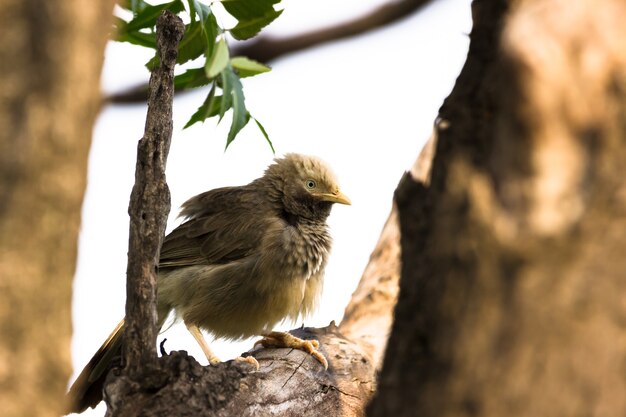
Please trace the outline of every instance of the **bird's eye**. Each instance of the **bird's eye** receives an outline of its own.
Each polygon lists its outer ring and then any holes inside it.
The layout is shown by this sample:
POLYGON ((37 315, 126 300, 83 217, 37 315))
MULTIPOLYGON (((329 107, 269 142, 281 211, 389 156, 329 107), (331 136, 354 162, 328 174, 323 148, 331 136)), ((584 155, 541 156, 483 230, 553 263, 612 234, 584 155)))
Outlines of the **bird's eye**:
POLYGON ((308 189, 314 189, 316 186, 316 182, 314 180, 310 179, 309 179, 305 181, 305 184, 308 189))

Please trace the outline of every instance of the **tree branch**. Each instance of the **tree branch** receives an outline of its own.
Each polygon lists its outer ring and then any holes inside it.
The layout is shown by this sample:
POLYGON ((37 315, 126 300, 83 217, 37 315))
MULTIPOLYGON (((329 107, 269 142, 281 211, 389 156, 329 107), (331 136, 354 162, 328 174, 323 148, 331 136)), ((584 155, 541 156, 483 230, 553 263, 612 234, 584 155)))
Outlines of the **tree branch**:
POLYGON ((188 416, 278 416, 282 417, 299 416, 326 416, 359 417, 364 415, 364 407, 373 392, 375 374, 373 364, 358 346, 343 337, 333 323, 324 329, 299 329, 291 332, 299 337, 319 340, 324 353, 329 360, 329 370, 324 370, 320 363, 309 354, 299 350, 285 349, 260 349, 253 352, 260 364, 260 370, 255 372, 251 364, 230 361, 210 366, 202 366, 185 352, 174 352, 159 359, 160 370, 166 377, 150 388, 146 388, 130 402, 128 415, 144 416, 165 415, 188 416))
POLYGON ((184 33, 184 26, 181 19, 169 12, 164 12, 159 18, 157 24, 157 41, 161 64, 152 74, 150 81, 150 95, 144 136, 138 143, 135 183, 131 194, 129 210, 130 220, 129 257, 127 272, 127 293, 124 355, 127 375, 131 380, 139 381, 146 368, 154 367, 157 358, 155 345, 156 337, 156 284, 158 260, 170 206, 170 194, 165 179, 165 167, 170 146, 173 126, 172 117, 172 109, 174 90, 173 78, 178 44, 184 33))
POLYGON ((388 25, 408 16, 433 0, 396 0, 375 9, 365 15, 348 22, 344 22, 333 26, 297 35, 287 38, 278 38, 270 36, 261 36, 249 42, 240 43, 233 48, 232 55, 242 55, 263 62, 269 62, 282 56, 326 43, 362 34, 388 25))
MULTIPOLYGON (((280 57, 326 43, 362 34, 382 27, 395 22, 412 14, 433 0, 396 0, 375 9, 365 15, 351 21, 345 22, 329 27, 285 38, 278 38, 266 35, 262 35, 252 41, 239 43, 234 46, 231 51, 232 56, 245 56, 258 61, 267 63, 280 57)), ((112 94, 104 98, 103 104, 113 103, 118 104, 134 104, 144 102, 148 91, 146 85, 142 84, 117 93, 112 94)), ((177 93, 188 91, 179 89, 177 93)))

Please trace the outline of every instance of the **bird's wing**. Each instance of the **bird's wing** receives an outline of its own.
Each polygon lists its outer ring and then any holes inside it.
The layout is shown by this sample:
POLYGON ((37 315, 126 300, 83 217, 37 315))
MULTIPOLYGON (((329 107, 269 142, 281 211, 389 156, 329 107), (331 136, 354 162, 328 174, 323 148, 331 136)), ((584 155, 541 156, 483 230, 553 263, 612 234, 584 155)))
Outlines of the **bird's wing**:
POLYGON ((162 246, 159 267, 163 269, 197 265, 222 264, 249 256, 255 252, 260 244, 270 213, 263 213, 264 203, 256 191, 245 187, 230 187, 210 191, 193 198, 184 204, 182 212, 188 219, 166 237, 162 246))

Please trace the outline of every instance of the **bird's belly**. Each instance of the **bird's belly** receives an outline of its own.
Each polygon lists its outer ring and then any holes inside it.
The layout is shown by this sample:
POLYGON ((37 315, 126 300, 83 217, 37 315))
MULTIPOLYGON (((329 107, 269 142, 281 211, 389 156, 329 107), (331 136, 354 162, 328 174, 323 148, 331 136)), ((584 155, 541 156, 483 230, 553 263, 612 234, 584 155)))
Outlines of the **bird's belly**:
POLYGON ((229 313, 223 315, 221 309, 203 317, 199 326, 209 331, 218 337, 237 339, 254 336, 272 330, 274 326, 286 318, 297 319, 299 310, 302 303, 305 286, 303 279, 290 285, 286 285, 277 291, 249 293, 233 293, 225 304, 232 305, 238 305, 238 307, 230 309, 229 313))
MULTIPOLYGON (((192 323, 218 337, 230 339, 239 339, 258 335, 271 330, 278 323, 287 318, 296 320, 300 311, 306 288, 306 279, 298 277, 290 277, 280 280, 280 284, 272 287, 260 287, 241 282, 244 278, 249 280, 260 279, 249 272, 245 274, 236 275, 228 271, 211 272, 211 278, 207 280, 207 272, 190 270, 182 277, 168 277, 167 282, 172 278, 181 278, 188 281, 186 296, 178 298, 188 300, 185 304, 172 303, 177 315, 187 323, 192 323)), ((167 298, 167 294, 161 292, 158 298, 167 298)))

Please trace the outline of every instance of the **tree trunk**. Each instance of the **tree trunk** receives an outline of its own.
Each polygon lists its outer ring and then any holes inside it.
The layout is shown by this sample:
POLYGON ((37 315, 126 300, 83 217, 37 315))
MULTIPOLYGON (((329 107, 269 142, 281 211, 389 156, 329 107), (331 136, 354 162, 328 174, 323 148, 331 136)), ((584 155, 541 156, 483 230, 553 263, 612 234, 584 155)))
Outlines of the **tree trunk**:
POLYGON ((77 1, 40 2, 36 1, 10 0, 3 4, 0 19, 2 34, 0 50, 0 208, 0 413, 4 416, 55 416, 60 414, 70 372, 71 293, 81 208, 86 179, 86 166, 92 128, 100 100, 100 75, 106 38, 109 30, 113 1, 92 2, 87 6, 77 1))
POLYGON ((625 295, 626 245, 626 4, 617 0, 592 2, 556 0, 476 1, 473 5, 474 22, 468 59, 453 91, 441 109, 437 145, 430 187, 407 176, 397 191, 402 247, 402 265, 399 301, 376 397, 367 411, 369 416, 614 416, 626 414, 626 380, 624 376, 625 295))

